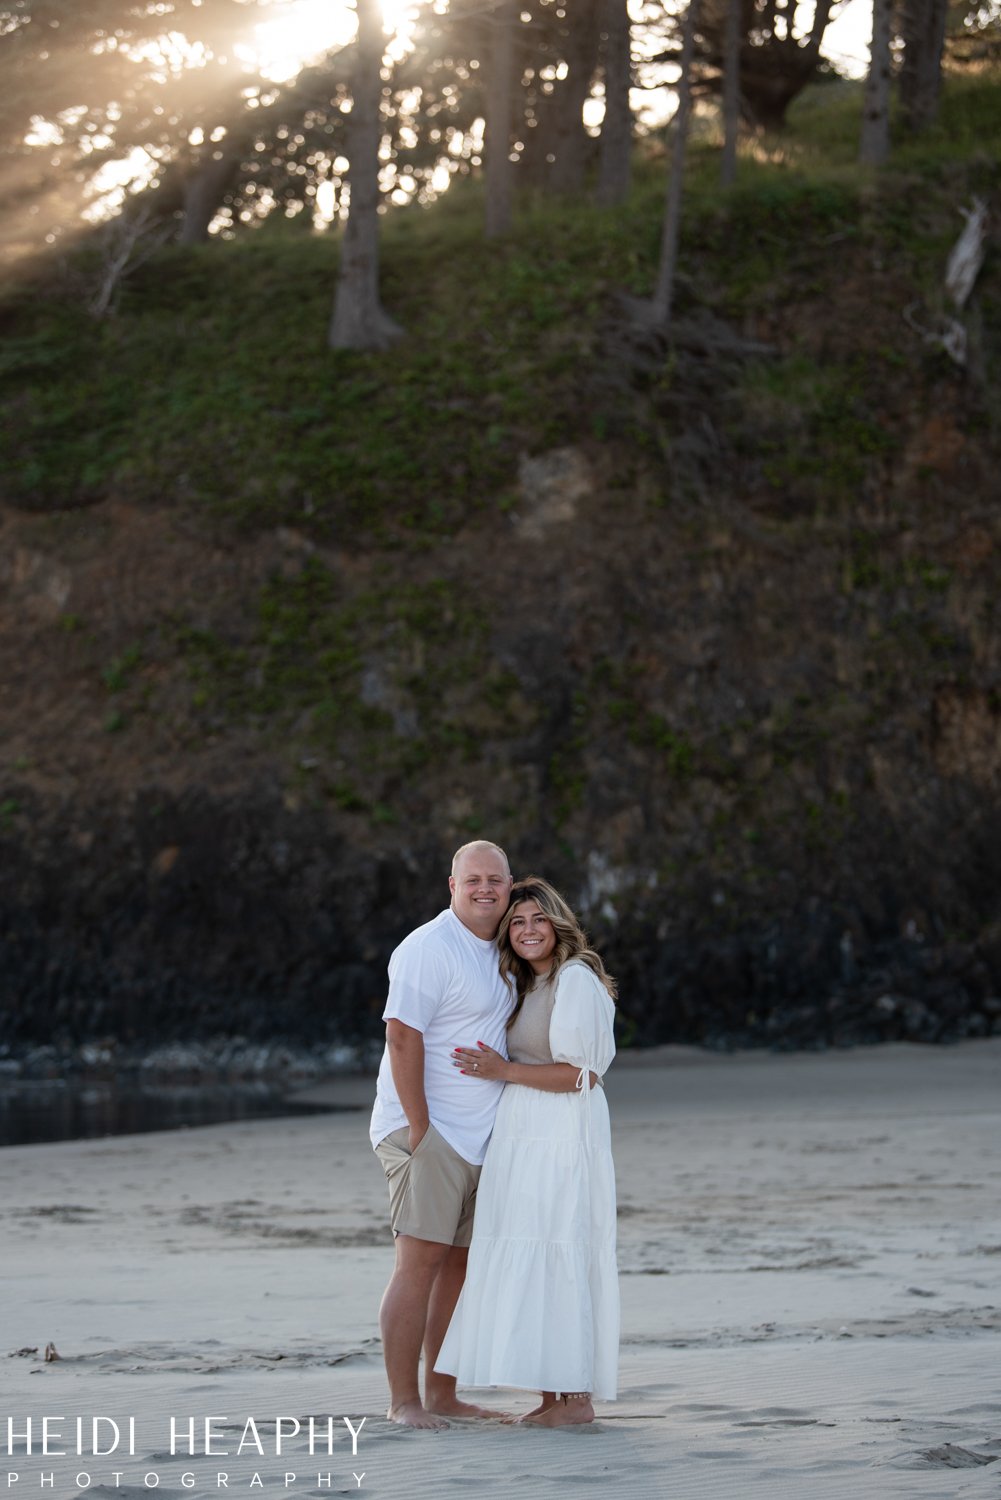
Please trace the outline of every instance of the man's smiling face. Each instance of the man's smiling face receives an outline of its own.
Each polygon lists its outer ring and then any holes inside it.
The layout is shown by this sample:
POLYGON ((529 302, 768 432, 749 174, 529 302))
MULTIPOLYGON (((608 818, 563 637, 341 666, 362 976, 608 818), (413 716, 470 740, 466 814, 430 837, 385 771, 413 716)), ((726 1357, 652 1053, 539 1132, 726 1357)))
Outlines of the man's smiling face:
POLYGON ((507 906, 512 880, 505 858, 490 845, 484 844, 464 850, 458 860, 449 882, 454 912, 467 928, 482 939, 493 939, 502 916, 507 906))

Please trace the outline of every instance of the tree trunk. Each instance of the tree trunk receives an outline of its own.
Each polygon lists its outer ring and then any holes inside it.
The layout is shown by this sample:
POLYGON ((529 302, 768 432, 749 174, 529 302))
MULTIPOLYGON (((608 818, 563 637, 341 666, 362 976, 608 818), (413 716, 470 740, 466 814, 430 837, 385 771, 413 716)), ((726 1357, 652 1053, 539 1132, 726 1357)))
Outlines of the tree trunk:
POLYGON ((603 24, 604 38, 603 44, 605 111, 601 132, 597 198, 603 206, 614 206, 624 201, 628 194, 631 174, 632 128, 630 93, 632 79, 631 56, 631 22, 628 10, 628 0, 605 0, 603 24))
MULTIPOLYGON (((768 44, 760 47, 748 45, 747 9, 742 13, 741 77, 740 101, 744 116, 768 131, 784 129, 788 107, 815 75, 820 62, 820 50, 833 6, 833 0, 816 0, 809 37, 805 42, 796 39, 786 10, 787 31, 783 38, 773 34, 768 44)), ((761 23, 755 16, 752 29, 757 30, 761 23)))
POLYGON ((511 225, 512 202, 511 122, 514 76, 514 33, 518 18, 515 0, 497 0, 487 19, 487 71, 485 111, 486 238, 500 238, 509 232, 511 225))
POLYGON ((878 166, 886 161, 889 151, 889 115, 891 72, 891 37, 893 0, 873 0, 873 25, 870 49, 870 63, 865 86, 859 160, 864 164, 878 166))
POLYGON ((905 126, 910 132, 918 132, 933 124, 937 114, 948 5, 948 0, 904 0, 902 29, 904 50, 900 79, 901 112, 905 126))
POLYGON ((775 34, 775 21, 777 6, 777 0, 764 0, 764 5, 760 12, 754 16, 754 29, 759 30, 769 37, 775 34))
POLYGON ((665 328, 669 323, 674 287, 680 227, 681 203, 688 130, 692 101, 692 65, 698 0, 690 0, 683 27, 683 39, 680 63, 681 74, 677 84, 678 105, 673 124, 675 130, 663 226, 659 268, 653 303, 654 319, 665 328))
POLYGON ((242 153, 226 141, 207 157, 194 163, 183 181, 183 218, 177 237, 178 243, 189 246, 207 241, 209 228, 239 168, 242 153))
POLYGON ((960 209, 966 220, 966 226, 949 256, 945 280, 946 290, 957 308, 962 309, 971 293, 985 258, 989 221, 988 205, 986 199, 974 197, 972 210, 960 209))
POLYGON ((824 34, 829 22, 833 0, 817 0, 813 18, 808 46, 811 53, 815 56, 819 56, 824 34))
POLYGON ((380 0, 356 0, 358 27, 347 149, 349 163, 349 213, 343 236, 338 280, 328 342, 332 349, 376 350, 387 348, 402 335, 402 330, 383 310, 379 296, 379 149, 381 137, 382 61, 385 50, 380 0))
POLYGON ((721 168, 721 180, 724 187, 730 187, 735 179, 737 142, 739 129, 740 101, 740 56, 742 9, 742 0, 727 0, 724 37, 722 103, 724 131, 724 144, 721 168))
POLYGON ((558 85, 554 97, 556 113, 555 156, 550 175, 551 187, 557 193, 576 193, 582 188, 586 169, 589 139, 583 124, 583 107, 588 97, 597 59, 598 35, 598 0, 576 0, 567 10, 570 29, 566 55, 567 75, 558 85))

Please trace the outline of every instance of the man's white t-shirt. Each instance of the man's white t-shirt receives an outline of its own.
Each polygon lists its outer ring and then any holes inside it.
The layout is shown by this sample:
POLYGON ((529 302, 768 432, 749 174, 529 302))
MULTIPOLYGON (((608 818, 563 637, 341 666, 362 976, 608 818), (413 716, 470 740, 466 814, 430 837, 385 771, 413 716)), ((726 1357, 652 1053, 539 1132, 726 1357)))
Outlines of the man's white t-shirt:
MULTIPOLYGON (((499 972, 496 943, 477 938, 449 908, 405 938, 392 955, 389 965, 390 988, 383 1020, 396 1019, 424 1034, 425 1086, 430 1121, 446 1141, 470 1164, 482 1164, 504 1083, 465 1075, 452 1063, 451 1052, 456 1045, 474 1048, 480 1040, 506 1057, 506 1023, 515 999, 499 972)), ((387 1046, 381 1062, 370 1132, 373 1147, 388 1135, 408 1124, 394 1084, 387 1046)))

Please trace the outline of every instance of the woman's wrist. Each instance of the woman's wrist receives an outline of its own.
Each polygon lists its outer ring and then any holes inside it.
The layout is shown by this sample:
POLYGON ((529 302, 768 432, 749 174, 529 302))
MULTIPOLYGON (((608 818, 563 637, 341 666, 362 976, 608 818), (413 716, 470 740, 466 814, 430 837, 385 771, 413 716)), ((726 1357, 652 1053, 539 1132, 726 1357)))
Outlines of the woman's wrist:
POLYGON ((571 1064, 519 1063, 509 1061, 504 1064, 505 1070, 501 1077, 505 1083, 516 1083, 526 1087, 540 1089, 546 1092, 572 1092, 576 1090, 579 1070, 571 1064))

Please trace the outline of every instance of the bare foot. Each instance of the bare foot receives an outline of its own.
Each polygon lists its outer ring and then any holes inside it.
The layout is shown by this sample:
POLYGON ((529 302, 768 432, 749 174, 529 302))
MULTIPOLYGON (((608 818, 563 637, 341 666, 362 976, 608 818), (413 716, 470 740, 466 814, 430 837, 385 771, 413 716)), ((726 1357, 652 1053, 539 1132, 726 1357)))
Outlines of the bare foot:
POLYGON ((589 1397, 566 1401, 559 1401, 537 1413, 530 1413, 519 1420, 528 1424, 552 1428, 568 1425, 581 1425, 594 1421, 594 1409, 589 1397))
POLYGON ((387 1412, 388 1419, 401 1425, 422 1429, 439 1430, 446 1429, 450 1424, 434 1413, 427 1411, 418 1398, 389 1408, 387 1412))
POLYGON ((427 1399, 424 1410, 442 1416, 458 1418, 489 1419, 503 1418, 506 1414, 461 1401, 455 1395, 427 1399))
POLYGON ((540 1403, 534 1408, 529 1411, 509 1420, 519 1423, 538 1416, 552 1407, 555 1403, 557 1398, 551 1393, 543 1392, 541 1396, 540 1403))

